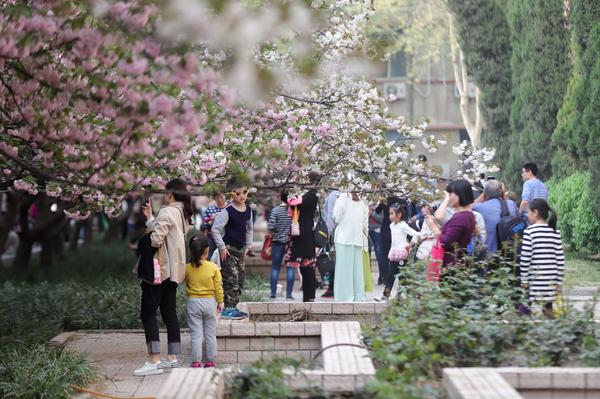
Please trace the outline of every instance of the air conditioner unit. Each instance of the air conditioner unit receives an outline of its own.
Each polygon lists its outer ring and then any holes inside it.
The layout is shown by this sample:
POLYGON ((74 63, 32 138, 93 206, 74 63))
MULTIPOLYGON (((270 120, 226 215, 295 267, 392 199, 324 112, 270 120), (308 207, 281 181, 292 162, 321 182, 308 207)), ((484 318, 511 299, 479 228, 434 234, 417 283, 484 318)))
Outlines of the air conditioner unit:
MULTIPOLYGON (((476 96, 476 91, 477 87, 475 83, 473 82, 469 82, 468 85, 467 91, 469 99, 470 98, 475 98, 476 96)), ((459 92, 457 87, 455 85, 454 90, 455 99, 460 97, 459 92)))
POLYGON ((406 98, 406 82, 391 82, 389 83, 384 83, 383 88, 385 98, 389 99, 393 98, 394 99, 402 99, 406 98))

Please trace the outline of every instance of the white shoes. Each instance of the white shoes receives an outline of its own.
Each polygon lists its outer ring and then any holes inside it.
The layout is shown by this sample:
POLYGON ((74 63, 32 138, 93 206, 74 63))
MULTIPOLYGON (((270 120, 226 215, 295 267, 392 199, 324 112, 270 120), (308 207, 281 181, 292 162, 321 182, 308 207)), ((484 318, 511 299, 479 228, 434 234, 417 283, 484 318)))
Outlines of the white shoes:
POLYGON ((386 302, 390 299, 384 296, 380 296, 382 297, 373 297, 374 301, 379 302, 386 302))
POLYGON ((136 376, 144 376, 161 374, 163 373, 162 362, 154 363, 153 363, 146 361, 143 366, 135 370, 133 374, 136 376))
POLYGON ((178 360, 171 361, 167 360, 163 360, 161 361, 162 367, 163 369, 174 368, 179 368, 180 366, 178 360))

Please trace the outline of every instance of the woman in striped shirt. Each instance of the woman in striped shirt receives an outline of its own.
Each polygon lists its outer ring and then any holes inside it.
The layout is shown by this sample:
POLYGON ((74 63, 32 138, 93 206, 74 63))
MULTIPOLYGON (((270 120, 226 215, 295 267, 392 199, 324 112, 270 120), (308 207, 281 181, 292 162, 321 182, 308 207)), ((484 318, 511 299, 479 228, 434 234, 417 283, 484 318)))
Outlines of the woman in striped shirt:
MULTIPOLYGON (((285 254, 285 245, 288 240, 291 226, 291 219, 288 213, 288 194, 285 190, 280 193, 281 204, 275 207, 271 212, 268 223, 268 229, 272 236, 272 268, 270 281, 271 291, 271 299, 276 298, 276 293, 280 270, 285 254)), ((293 299, 292 295, 295 276, 295 269, 288 267, 287 274, 286 299, 293 299)))
POLYGON ((520 273, 522 285, 529 291, 529 301, 544 303, 544 314, 553 315, 552 307, 557 295, 560 291, 564 276, 565 260, 561 238, 560 231, 556 230, 557 215, 544 199, 536 198, 529 203, 528 219, 531 224, 524 232, 520 263, 520 273))

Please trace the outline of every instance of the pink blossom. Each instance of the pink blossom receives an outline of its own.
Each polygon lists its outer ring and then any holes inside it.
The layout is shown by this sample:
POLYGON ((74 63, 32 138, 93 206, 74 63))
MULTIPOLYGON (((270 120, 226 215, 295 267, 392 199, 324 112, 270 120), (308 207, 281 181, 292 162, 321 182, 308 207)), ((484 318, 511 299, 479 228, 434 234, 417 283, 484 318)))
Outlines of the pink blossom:
POLYGON ((64 209, 64 213, 67 218, 75 220, 84 220, 88 218, 92 212, 88 211, 83 212, 78 210, 72 212, 64 209))
POLYGON ((154 118, 159 115, 167 115, 171 113, 175 105, 176 101, 170 97, 164 94, 162 94, 152 99, 149 105, 149 113, 150 117, 154 118))
POLYGON ((20 180, 15 180, 13 183, 13 187, 17 190, 25 191, 32 195, 37 195, 38 191, 36 187, 33 183, 24 180, 18 179, 20 180))
POLYGON ((148 62, 145 58, 138 58, 133 60, 130 62, 125 62, 123 61, 119 62, 119 67, 122 72, 128 75, 138 75, 143 73, 147 70, 148 62))

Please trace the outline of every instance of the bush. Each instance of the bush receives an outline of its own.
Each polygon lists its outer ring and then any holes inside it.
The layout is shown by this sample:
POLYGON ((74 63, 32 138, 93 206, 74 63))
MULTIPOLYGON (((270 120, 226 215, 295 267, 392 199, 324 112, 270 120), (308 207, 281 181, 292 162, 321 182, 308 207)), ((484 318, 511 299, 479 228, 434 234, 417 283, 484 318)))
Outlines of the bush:
POLYGON ((37 345, 27 346, 23 346, 3 348, 0 352, 0 397, 5 398, 31 399, 46 398, 70 398, 74 392, 69 388, 69 384, 85 386, 95 381, 97 377, 97 372, 83 357, 71 353, 65 350, 52 348, 45 345, 37 345))
POLYGON ((553 181, 549 182, 549 201, 551 205, 558 213, 558 226, 561 231, 562 237, 565 243, 570 246, 573 251, 582 251, 588 253, 600 253, 600 219, 594 214, 593 207, 590 197, 589 182, 590 184, 590 172, 578 172, 559 181, 553 181))
POLYGON ((400 289, 400 300, 391 302, 379 324, 372 328, 364 325, 365 341, 372 350, 372 356, 377 366, 377 379, 368 387, 374 397, 431 398, 444 397, 441 381, 443 367, 551 366, 572 365, 600 365, 600 348, 598 327, 593 321, 593 309, 578 312, 571 309, 562 317, 534 321, 517 313, 514 304, 524 302, 524 296, 510 267, 501 267, 482 278, 482 272, 467 268, 457 270, 437 286, 424 281, 422 267, 406 271, 406 281, 400 289))
MULTIPOLYGON (((82 329, 118 329, 141 328, 141 322, 139 317, 140 301, 140 288, 134 279, 124 281, 108 279, 93 285, 78 283, 49 283, 45 282, 37 284, 6 282, 0 285, 0 344, 9 343, 38 343, 45 342, 62 331, 82 329)), ((185 309, 185 289, 181 286, 178 290, 177 311, 180 322, 183 327, 187 325, 185 309)), ((160 315, 156 315, 161 324, 160 315)))

